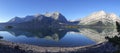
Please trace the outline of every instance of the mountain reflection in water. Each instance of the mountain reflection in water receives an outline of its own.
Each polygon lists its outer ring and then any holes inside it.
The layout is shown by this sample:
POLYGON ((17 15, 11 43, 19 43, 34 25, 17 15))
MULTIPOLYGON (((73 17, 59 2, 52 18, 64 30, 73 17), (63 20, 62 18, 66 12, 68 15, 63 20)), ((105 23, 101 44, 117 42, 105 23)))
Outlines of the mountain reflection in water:
POLYGON ((8 31, 8 32, 17 37, 18 36, 24 35, 25 36, 29 38, 31 37, 44 38, 51 38, 53 40, 57 41, 64 37, 65 36, 67 32, 71 31, 78 32, 78 30, 72 29, 56 29, 58 30, 54 29, 47 29, 43 30, 12 30, 8 31))
POLYGON ((66 47, 75 46, 83 46, 97 43, 98 42, 102 42, 106 41, 105 37, 108 36, 112 37, 113 36, 118 34, 119 33, 115 30, 117 29, 108 28, 110 29, 98 28, 100 29, 96 28, 87 28, 71 29, 64 29, 66 28, 62 29, 64 28, 56 29, 50 29, 52 28, 48 29, 49 28, 42 30, 36 30, 38 29, 32 30, 28 29, 30 30, 23 29, 25 30, 22 29, 21 31, 20 29, 18 30, 13 29, 12 31, 12 29, 8 29, 2 30, 0 31, 0 35, 3 36, 3 40, 14 42, 21 43, 36 45, 43 46, 57 46, 62 47, 62 46, 66 47))

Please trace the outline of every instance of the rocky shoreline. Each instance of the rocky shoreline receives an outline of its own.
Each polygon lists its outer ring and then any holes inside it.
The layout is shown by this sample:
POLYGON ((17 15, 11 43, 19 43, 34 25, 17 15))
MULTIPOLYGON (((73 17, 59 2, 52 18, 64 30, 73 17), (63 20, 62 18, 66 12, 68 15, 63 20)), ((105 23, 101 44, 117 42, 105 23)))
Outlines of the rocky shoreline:
POLYGON ((49 53, 47 52, 51 53, 55 52, 58 53, 56 52, 67 53, 77 53, 75 52, 84 53, 112 53, 118 49, 111 44, 112 43, 104 42, 93 45, 84 46, 80 47, 48 47, 36 46, 32 45, 24 44, 15 43, 2 40, 0 40, 0 53, 49 53))

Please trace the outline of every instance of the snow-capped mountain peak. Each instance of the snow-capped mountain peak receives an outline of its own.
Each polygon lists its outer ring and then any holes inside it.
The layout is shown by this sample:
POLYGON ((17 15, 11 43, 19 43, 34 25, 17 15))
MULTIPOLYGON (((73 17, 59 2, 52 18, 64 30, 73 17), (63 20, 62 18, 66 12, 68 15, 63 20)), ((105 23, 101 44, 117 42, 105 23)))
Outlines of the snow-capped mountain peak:
POLYGON ((48 17, 53 17, 54 19, 58 19, 60 15, 60 13, 58 12, 55 12, 51 13, 46 13, 45 16, 48 17))
POLYGON ((92 18, 93 17, 105 16, 106 15, 106 11, 105 13, 102 9, 102 11, 95 12, 93 13, 89 16, 87 16, 92 18))
POLYGON ((94 13, 92 14, 101 15, 105 15, 106 13, 106 12, 102 10, 94 13))
POLYGON ((57 12, 52 12, 54 13, 46 13, 45 15, 46 17, 50 17, 55 20, 62 22, 67 22, 67 20, 61 13, 57 12))
POLYGON ((41 14, 37 13, 39 14, 35 14, 34 16, 37 17, 41 16, 41 14))

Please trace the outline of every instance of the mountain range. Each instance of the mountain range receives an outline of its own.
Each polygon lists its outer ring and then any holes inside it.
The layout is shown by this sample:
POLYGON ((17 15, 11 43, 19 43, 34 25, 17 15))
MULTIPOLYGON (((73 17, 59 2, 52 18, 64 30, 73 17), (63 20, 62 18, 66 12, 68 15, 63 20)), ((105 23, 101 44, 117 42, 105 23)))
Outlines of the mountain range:
POLYGON ((10 23, 19 23, 23 22, 34 21, 32 20, 36 21, 40 21, 45 20, 50 22, 51 21, 57 21, 63 23, 67 22, 66 18, 60 13, 58 12, 54 12, 52 13, 47 13, 43 15, 41 14, 34 15, 28 16, 22 18, 18 17, 13 18, 7 22, 10 23))
POLYGON ((31 28, 38 29, 38 28, 43 29, 44 27, 47 28, 51 27, 58 28, 62 26, 60 25, 65 25, 63 24, 68 23, 67 19, 60 13, 58 12, 54 12, 52 13, 47 13, 43 15, 43 14, 32 15, 28 16, 22 18, 18 17, 13 18, 7 22, 7 25, 10 25, 11 27, 11 25, 15 27, 16 28, 20 28, 18 29, 25 28, 29 28, 27 29, 31 28))
POLYGON ((107 13, 103 11, 97 11, 99 12, 95 12, 90 15, 79 20, 72 21, 68 21, 65 16, 64 16, 60 13, 59 12, 55 12, 43 14, 31 15, 23 17, 24 18, 19 17, 15 17, 10 20, 2 25, 7 26, 15 26, 17 28, 29 28, 27 27, 32 28, 37 28, 35 29, 40 28, 45 28, 43 27, 49 28, 47 27, 59 28, 65 26, 71 26, 75 25, 80 26, 103 26, 116 27, 116 21, 119 22, 120 22, 120 20, 118 16, 116 14, 112 13, 107 13))

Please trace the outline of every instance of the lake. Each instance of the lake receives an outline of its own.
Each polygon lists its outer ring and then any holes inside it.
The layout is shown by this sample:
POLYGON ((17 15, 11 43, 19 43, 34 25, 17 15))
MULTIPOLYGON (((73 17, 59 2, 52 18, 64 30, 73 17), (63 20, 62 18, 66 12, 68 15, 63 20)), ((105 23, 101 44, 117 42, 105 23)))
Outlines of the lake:
POLYGON ((22 30, 18 29, 20 30, 16 29, 17 30, 13 29, 14 30, 8 29, 4 30, 0 30, 0 36, 4 37, 3 38, 2 40, 10 41, 11 42, 20 43, 34 45, 40 46, 53 47, 72 47, 83 46, 95 44, 99 42, 103 42, 106 41, 105 37, 108 36, 113 36, 117 34, 118 34, 116 30, 117 29, 95 29, 91 28, 93 29, 89 28, 81 28, 79 29, 49 29, 39 30, 35 29, 37 30, 23 29, 25 30, 21 29, 22 30))

